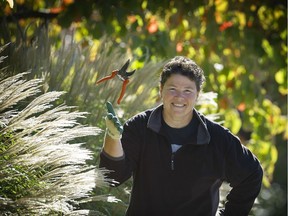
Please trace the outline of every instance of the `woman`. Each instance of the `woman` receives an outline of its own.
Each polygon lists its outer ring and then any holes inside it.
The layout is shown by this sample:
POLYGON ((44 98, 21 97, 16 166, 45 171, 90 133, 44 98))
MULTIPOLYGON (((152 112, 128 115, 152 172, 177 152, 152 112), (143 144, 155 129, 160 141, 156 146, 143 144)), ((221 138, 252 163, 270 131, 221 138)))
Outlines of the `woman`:
POLYGON ((108 105, 108 115, 106 119, 107 130, 102 151, 100 157, 100 166, 112 171, 107 176, 112 179, 118 182, 110 185, 117 186, 133 176, 133 184, 129 206, 126 215, 141 216, 158 216, 213 215, 217 213, 221 215, 248 215, 259 192, 261 187, 263 172, 258 160, 248 149, 241 144, 239 139, 227 129, 208 119, 194 108, 205 79, 202 69, 193 61, 185 57, 177 56, 169 61, 164 67, 160 79, 160 94, 163 103, 157 107, 141 112, 127 121, 122 129, 118 119, 113 111, 112 105, 108 105), (232 188, 227 197, 227 201, 223 209, 217 211, 219 203, 219 188, 223 181, 228 182, 232 188))

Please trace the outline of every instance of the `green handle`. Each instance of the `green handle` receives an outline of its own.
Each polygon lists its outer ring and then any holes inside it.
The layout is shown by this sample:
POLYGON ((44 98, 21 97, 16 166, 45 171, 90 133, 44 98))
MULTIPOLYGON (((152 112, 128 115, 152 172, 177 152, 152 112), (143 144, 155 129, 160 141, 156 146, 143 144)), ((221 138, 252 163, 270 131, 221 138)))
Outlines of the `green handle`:
POLYGON ((123 127, 118 118, 119 117, 117 117, 112 104, 110 104, 112 103, 108 101, 106 102, 107 112, 108 110, 107 118, 113 122, 115 127, 116 127, 118 131, 122 134, 123 130, 123 127))
POLYGON ((107 106, 108 113, 110 113, 114 116, 116 116, 114 109, 111 103, 112 102, 107 101, 106 104, 106 108, 107 106))

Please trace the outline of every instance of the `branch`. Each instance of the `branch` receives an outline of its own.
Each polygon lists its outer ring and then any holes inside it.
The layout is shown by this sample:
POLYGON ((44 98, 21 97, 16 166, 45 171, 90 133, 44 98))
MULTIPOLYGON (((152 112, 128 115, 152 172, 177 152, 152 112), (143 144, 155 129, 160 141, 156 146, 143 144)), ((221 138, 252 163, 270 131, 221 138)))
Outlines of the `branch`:
POLYGON ((16 20, 32 18, 48 19, 52 19, 58 16, 60 14, 58 13, 45 12, 35 11, 24 11, 26 12, 22 12, 14 13, 8 16, 4 16, 0 17, 0 21, 1 23, 4 19, 7 22, 11 22, 16 20))

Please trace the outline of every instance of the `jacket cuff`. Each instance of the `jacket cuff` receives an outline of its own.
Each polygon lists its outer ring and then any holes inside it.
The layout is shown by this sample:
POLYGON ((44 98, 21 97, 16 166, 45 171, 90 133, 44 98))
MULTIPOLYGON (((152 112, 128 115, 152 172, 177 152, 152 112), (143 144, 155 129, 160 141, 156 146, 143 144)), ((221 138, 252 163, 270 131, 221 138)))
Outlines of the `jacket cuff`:
POLYGON ((114 157, 105 152, 103 148, 102 149, 102 150, 100 154, 110 160, 117 161, 123 160, 125 158, 125 154, 123 154, 123 156, 118 157, 114 157))

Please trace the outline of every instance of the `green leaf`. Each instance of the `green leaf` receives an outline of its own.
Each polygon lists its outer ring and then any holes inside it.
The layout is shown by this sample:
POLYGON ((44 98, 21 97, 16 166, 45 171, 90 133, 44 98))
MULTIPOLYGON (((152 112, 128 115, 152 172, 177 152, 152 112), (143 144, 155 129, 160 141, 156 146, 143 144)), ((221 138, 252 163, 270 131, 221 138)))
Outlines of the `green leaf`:
POLYGON ((284 81, 288 81, 285 79, 286 75, 286 70, 284 69, 280 69, 280 70, 276 72, 275 77, 276 82, 280 84, 284 84, 286 82, 284 81))
POLYGON ((226 110, 225 115, 225 119, 224 126, 228 128, 233 132, 231 133, 237 134, 239 131, 241 127, 242 123, 240 118, 239 115, 238 111, 234 109, 228 109, 230 110, 226 110))

